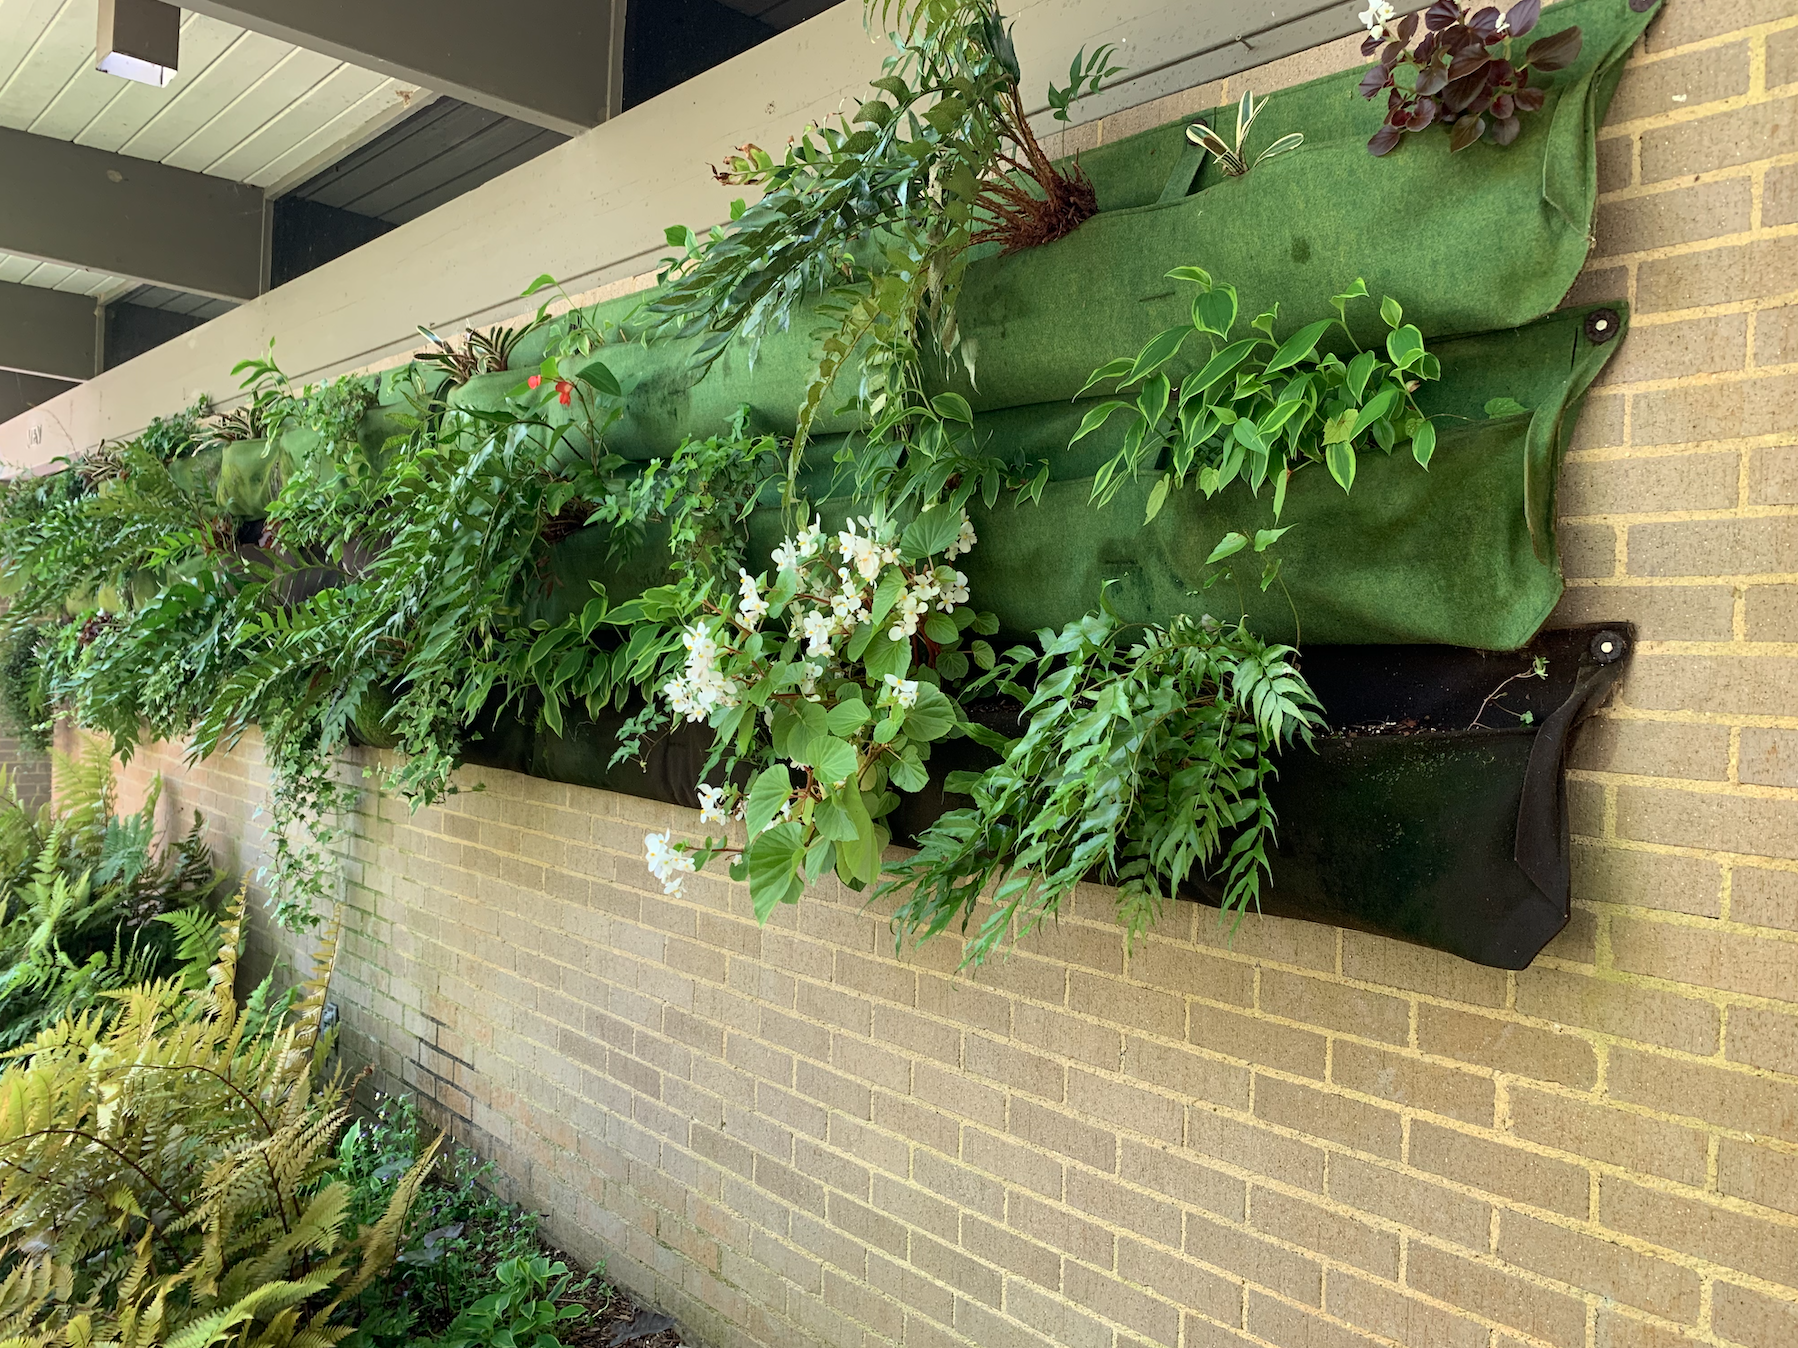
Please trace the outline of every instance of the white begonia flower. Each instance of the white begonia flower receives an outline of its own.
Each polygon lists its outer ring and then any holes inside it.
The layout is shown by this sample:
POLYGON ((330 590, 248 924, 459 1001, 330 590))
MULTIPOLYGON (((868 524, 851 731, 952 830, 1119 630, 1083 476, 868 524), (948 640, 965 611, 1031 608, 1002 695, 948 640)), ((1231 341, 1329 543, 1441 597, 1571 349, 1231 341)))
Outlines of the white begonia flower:
POLYGON ((738 619, 752 632, 767 613, 768 605, 759 592, 756 579, 748 574, 745 569, 739 567, 739 578, 740 600, 738 608, 738 619))
POLYGON ((942 602, 938 605, 942 612, 951 613, 958 606, 968 602, 970 595, 965 574, 947 567, 938 569, 937 576, 942 602))
POLYGON ((958 537, 944 550, 944 560, 953 560, 956 556, 969 552, 978 540, 971 522, 964 508, 958 537))
POLYGON ((845 630, 852 630, 866 612, 864 600, 847 567, 838 569, 839 580, 843 588, 840 593, 832 597, 831 602, 833 615, 845 630))
POLYGON ((884 681, 894 703, 901 708, 909 709, 915 705, 919 688, 918 681, 900 679, 897 675, 889 673, 884 676, 884 681))
POLYGON ((1386 0, 1370 0, 1368 8, 1357 17, 1368 32, 1377 35, 1383 34, 1384 25, 1395 16, 1395 8, 1386 0))
POLYGON ((816 690, 816 680, 822 676, 825 668, 821 665, 807 661, 801 664, 802 677, 799 686, 802 696, 814 701, 820 700, 816 690))
POLYGON ((789 538, 772 551, 771 558, 778 570, 797 569, 801 556, 797 543, 789 538))
POLYGON ((700 817, 702 823, 723 825, 728 823, 729 817, 722 805, 727 793, 725 788, 703 784, 698 787, 698 795, 700 803, 700 817))
POLYGON ((812 524, 801 528, 794 542, 800 557, 807 558, 816 555, 820 548, 822 540, 821 517, 815 517, 812 524))
POLYGON ((894 621, 888 632, 889 639, 896 641, 906 639, 916 633, 921 619, 929 610, 929 598, 914 590, 902 596, 893 609, 894 621))
POLYGON ((807 642, 806 651, 807 656, 827 656, 832 654, 832 640, 838 629, 833 616, 819 609, 812 609, 805 614, 801 626, 801 634, 807 642))
POLYGON ((654 877, 662 883, 665 895, 677 895, 681 892, 684 876, 695 872, 695 866, 691 857, 671 844, 669 832, 645 834, 645 857, 648 869, 654 877))
POLYGON ((687 669, 682 676, 665 684, 662 690, 673 712, 691 721, 705 720, 717 707, 738 705, 740 688, 717 668, 718 647, 710 631, 702 625, 694 625, 682 636, 688 655, 687 669))

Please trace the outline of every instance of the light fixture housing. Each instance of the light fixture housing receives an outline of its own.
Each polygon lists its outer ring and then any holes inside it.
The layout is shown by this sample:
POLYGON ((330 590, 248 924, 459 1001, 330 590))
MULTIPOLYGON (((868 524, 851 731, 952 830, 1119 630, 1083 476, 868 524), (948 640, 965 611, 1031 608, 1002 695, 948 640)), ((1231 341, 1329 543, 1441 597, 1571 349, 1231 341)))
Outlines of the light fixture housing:
POLYGON ((98 23, 95 60, 100 71, 157 87, 166 86, 177 72, 181 8, 155 0, 98 0, 98 23))

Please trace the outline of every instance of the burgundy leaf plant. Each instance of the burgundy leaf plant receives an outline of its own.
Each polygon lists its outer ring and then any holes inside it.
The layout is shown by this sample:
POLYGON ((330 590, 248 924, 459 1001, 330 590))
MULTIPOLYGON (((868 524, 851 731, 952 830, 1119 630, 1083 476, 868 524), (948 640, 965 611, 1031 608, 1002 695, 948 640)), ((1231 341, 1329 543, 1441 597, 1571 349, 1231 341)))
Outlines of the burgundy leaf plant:
POLYGON ((1581 29, 1572 26, 1534 41, 1517 60, 1514 45, 1538 26, 1542 0, 1518 0, 1508 11, 1451 0, 1435 0, 1426 10, 1398 19, 1390 2, 1372 0, 1360 17, 1369 31, 1361 52, 1380 57, 1361 82, 1360 91, 1369 100, 1388 90, 1388 110, 1382 127, 1369 141, 1369 151, 1378 158, 1392 151, 1406 135, 1440 124, 1449 130, 1451 151, 1461 151, 1486 136, 1500 146, 1512 144, 1521 130, 1521 116, 1544 107, 1545 89, 1531 84, 1531 74, 1561 70, 1577 59, 1582 45, 1581 29), (1412 46, 1421 25, 1423 36, 1412 46))

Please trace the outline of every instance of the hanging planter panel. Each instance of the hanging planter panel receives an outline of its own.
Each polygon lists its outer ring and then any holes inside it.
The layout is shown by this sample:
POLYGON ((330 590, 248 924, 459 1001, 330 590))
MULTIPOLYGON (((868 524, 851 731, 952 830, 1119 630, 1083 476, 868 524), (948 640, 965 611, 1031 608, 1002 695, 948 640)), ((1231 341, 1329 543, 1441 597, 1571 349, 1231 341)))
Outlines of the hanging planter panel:
MULTIPOLYGON (((1315 752, 1284 755, 1270 793, 1281 822, 1279 845, 1260 905, 1263 913, 1358 929, 1434 948, 1492 967, 1522 970, 1565 925, 1569 916, 1570 845, 1563 769, 1574 730, 1621 678, 1635 635, 1627 623, 1547 632, 1523 650, 1506 655, 1440 648, 1337 648, 1316 650, 1305 660, 1305 674, 1324 703, 1332 728, 1315 752)), ((1193 895, 1215 903, 1222 890, 1200 877, 1190 885, 1193 895)))

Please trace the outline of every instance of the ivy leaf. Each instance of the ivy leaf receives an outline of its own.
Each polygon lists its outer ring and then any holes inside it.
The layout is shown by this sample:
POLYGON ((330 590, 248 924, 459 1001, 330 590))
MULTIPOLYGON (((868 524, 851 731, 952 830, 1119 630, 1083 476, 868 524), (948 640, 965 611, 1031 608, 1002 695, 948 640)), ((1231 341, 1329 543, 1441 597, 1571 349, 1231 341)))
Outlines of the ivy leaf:
POLYGON ((1483 408, 1485 414, 1490 420, 1523 414, 1529 410, 1523 405, 1512 397, 1498 397, 1488 401, 1483 408))
POLYGON ((1282 528, 1258 530, 1255 537, 1254 546, 1255 552, 1260 553, 1264 552, 1295 526, 1287 526, 1282 528))
POLYGON ((792 790, 789 772, 785 764, 775 764, 766 769, 752 780, 744 808, 746 828, 752 837, 758 836, 771 822, 790 797, 792 790))
POLYGON ((752 903, 758 923, 765 923, 778 903, 796 903, 804 888, 799 870, 805 859, 803 828, 796 820, 783 822, 756 836, 750 846, 748 858, 748 876, 752 903))
POLYGON ((1249 543, 1247 536, 1241 533, 1233 531, 1225 535, 1214 548, 1208 557, 1206 564, 1210 565, 1225 559, 1243 550, 1249 543))

